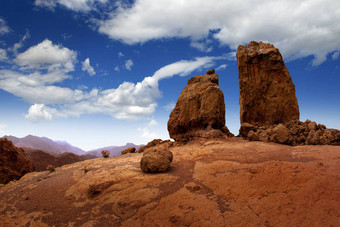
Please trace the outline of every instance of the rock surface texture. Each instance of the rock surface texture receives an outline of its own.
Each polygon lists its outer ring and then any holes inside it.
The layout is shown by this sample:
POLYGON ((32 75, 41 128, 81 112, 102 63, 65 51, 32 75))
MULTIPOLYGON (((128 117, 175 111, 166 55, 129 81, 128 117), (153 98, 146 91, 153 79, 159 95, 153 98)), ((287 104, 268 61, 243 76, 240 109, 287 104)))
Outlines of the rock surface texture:
POLYGON ((122 156, 124 154, 130 153, 134 153, 136 150, 136 148, 135 147, 130 147, 126 149, 121 152, 122 156))
POLYGON ((143 171, 144 172, 149 173, 153 173, 164 172, 168 170, 173 159, 173 155, 172 154, 168 149, 160 148, 153 148, 143 153, 143 157, 141 159, 140 166, 143 171))
POLYGON ((0 226, 209 226, 339 226, 340 216, 340 146, 290 146, 272 143, 252 142, 234 137, 227 140, 200 139, 181 146, 174 145, 168 149, 175 155, 170 170, 161 174, 145 174, 140 168, 141 153, 134 153, 116 157, 92 159, 59 167, 52 173, 47 171, 28 173, 17 182, 12 182, 4 186, 0 186, 0 226))
POLYGON ((278 49, 273 46, 272 44, 252 41, 249 45, 240 45, 236 53, 239 72, 239 84, 240 94, 239 98, 240 108, 240 119, 241 123, 240 136, 248 136, 247 123, 257 127, 262 126, 270 126, 275 124, 284 123, 294 120, 299 120, 299 109, 297 99, 295 93, 295 87, 278 49))
POLYGON ((0 140, 0 182, 1 184, 5 184, 12 180, 17 180, 21 178, 26 173, 34 171, 34 168, 32 162, 25 156, 24 151, 20 148, 15 147, 12 142, 6 139, 7 138, 3 138, 1 139, 0 140))
POLYGON ((186 87, 182 91, 178 99, 175 107, 171 113, 168 123, 168 130, 171 138, 177 141, 188 141, 195 138, 214 138, 231 134, 225 125, 225 109, 224 96, 218 85, 219 81, 217 74, 213 74, 215 70, 209 70, 206 75, 201 76, 201 75, 190 78, 186 87))

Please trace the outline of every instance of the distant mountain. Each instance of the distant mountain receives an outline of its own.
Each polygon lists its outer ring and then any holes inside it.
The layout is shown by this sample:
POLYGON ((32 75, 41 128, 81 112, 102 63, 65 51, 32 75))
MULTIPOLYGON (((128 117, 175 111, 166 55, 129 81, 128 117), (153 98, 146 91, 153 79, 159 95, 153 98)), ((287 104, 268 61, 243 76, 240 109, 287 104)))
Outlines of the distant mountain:
POLYGON ((81 155, 81 156, 76 154, 67 152, 57 155, 44 151, 40 150, 36 150, 28 147, 24 147, 21 149, 23 149, 27 158, 32 161, 36 171, 44 171, 48 165, 52 165, 55 167, 60 167, 60 166, 73 163, 89 159, 97 158, 96 156, 85 154, 87 155, 81 155))
POLYGON ((46 151, 53 154, 59 154, 66 153, 66 152, 75 154, 79 155, 83 155, 87 153, 83 150, 77 147, 75 147, 71 145, 64 141, 54 141, 50 139, 45 137, 41 137, 30 135, 27 136, 22 138, 18 138, 13 136, 4 136, 4 138, 8 138, 7 139, 12 141, 15 146, 20 147, 26 147, 38 150, 41 150, 46 151))
POLYGON ((110 152, 110 156, 116 156, 121 155, 121 151, 122 151, 130 147, 135 147, 137 151, 141 146, 145 146, 143 145, 136 145, 132 143, 127 143, 126 145, 122 146, 113 146, 105 147, 93 150, 87 152, 88 155, 94 155, 98 157, 100 157, 102 156, 101 153, 102 150, 109 150, 110 152))

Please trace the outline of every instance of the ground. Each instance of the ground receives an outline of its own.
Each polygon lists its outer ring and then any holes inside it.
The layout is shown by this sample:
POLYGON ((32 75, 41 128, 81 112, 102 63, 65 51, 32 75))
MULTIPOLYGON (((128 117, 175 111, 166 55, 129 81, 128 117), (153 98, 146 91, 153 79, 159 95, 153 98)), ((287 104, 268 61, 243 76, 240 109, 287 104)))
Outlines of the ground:
POLYGON ((142 154, 136 153, 115 157, 94 159, 76 163, 57 168, 55 172, 29 173, 20 180, 0 187, 0 226, 155 226, 340 226, 340 146, 291 146, 259 142, 249 142, 237 137, 221 140, 199 140, 182 145, 175 145, 169 148, 175 157, 168 172, 157 174, 146 174, 141 171, 139 164, 142 154))

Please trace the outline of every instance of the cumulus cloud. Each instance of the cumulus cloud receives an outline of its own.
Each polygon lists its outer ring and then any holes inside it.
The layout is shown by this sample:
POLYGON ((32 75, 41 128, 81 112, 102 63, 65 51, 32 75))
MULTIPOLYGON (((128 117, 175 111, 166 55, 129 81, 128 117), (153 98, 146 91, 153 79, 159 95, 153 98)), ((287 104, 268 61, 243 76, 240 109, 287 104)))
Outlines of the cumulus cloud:
POLYGON ((10 29, 7 25, 6 21, 4 19, 0 18, 0 35, 3 35, 10 32, 10 29))
MULTIPOLYGON (((102 90, 94 88, 90 91, 59 86, 57 84, 67 79, 72 79, 71 73, 77 60, 76 53, 68 48, 57 45, 48 40, 44 41, 17 55, 14 61, 20 67, 16 70, 0 70, 0 88, 14 95, 23 99, 32 104, 25 116, 26 119, 33 122, 52 120, 56 118, 62 118, 79 116, 83 114, 107 114, 117 119, 124 119, 128 120, 141 119, 152 114, 155 110, 157 106, 157 101, 161 96, 161 92, 158 87, 159 81, 166 78, 169 78, 175 75, 184 76, 189 74, 196 70, 210 67, 218 60, 226 59, 226 56, 214 57, 201 57, 190 60, 183 60, 166 65, 155 72, 152 76, 146 77, 141 81, 136 83, 128 82, 124 82, 116 88, 102 90)), ((83 63, 83 70, 89 71, 90 62, 87 58, 83 63)), ((152 127, 158 123, 151 119, 147 127, 152 127)), ((148 131, 143 130, 143 134, 147 135, 148 131)))
POLYGON ((48 69, 48 71, 52 71, 61 70, 65 72, 69 72, 74 70, 74 65, 76 62, 77 57, 77 53, 65 47, 58 45, 53 44, 50 40, 47 39, 42 42, 30 48, 24 52, 17 55, 14 61, 20 66, 25 67, 29 69, 48 69))
POLYGON ((4 61, 8 59, 7 52, 5 49, 1 49, 0 47, 0 61, 4 61))
POLYGON ((132 67, 134 64, 132 60, 130 59, 128 60, 126 60, 125 63, 125 68, 130 71, 132 67))
POLYGON ((118 72, 119 70, 120 72, 120 70, 119 66, 117 66, 113 69, 118 72))
POLYGON ((48 108, 46 108, 44 104, 34 104, 29 108, 28 112, 25 116, 26 119, 32 122, 38 122, 44 120, 52 120, 52 115, 49 113, 48 108))
POLYGON ((96 74, 96 73, 94 69, 90 64, 90 62, 89 58, 86 58, 84 62, 82 62, 82 70, 88 72, 88 74, 92 76, 96 74))
POLYGON ((118 57, 124 57, 125 55, 121 52, 119 52, 118 55, 118 57))
POLYGON ((217 40, 222 44, 227 45, 236 50, 238 45, 248 43, 253 40, 270 42, 275 44, 281 51, 284 57, 290 60, 308 56, 314 56, 312 64, 317 65, 325 61, 327 55, 337 49, 340 45, 340 29, 338 25, 340 20, 340 0, 306 0, 296 1, 292 0, 274 1, 270 0, 254 1, 249 0, 243 1, 218 1, 192 0, 183 1, 167 0, 160 1, 148 0, 137 0, 129 7, 123 6, 118 8, 115 12, 111 14, 111 18, 101 21, 98 31, 107 35, 111 38, 129 44, 143 43, 154 39, 173 38, 190 38, 194 47, 205 50, 207 45, 198 41, 211 37, 217 40))
POLYGON ((98 3, 105 3, 108 1, 106 0, 35 0, 35 5, 41 7, 45 7, 53 10, 57 5, 59 5, 65 7, 70 10, 81 12, 86 12, 91 10, 94 9, 95 4, 98 3))

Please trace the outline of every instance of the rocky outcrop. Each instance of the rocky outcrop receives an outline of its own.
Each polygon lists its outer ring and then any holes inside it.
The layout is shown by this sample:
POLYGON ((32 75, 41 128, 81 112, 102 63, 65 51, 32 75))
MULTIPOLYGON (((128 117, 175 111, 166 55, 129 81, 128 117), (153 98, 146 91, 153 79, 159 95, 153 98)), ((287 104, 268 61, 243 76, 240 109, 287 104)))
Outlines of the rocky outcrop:
POLYGON ((144 152, 144 153, 142 158, 140 162, 140 166, 143 171, 143 172, 150 173, 164 172, 168 170, 173 159, 173 155, 168 149, 160 148, 154 148, 144 152))
POLYGON ((201 76, 201 75, 190 78, 186 87, 182 91, 178 99, 175 107, 171 113, 168 123, 168 130, 171 138, 177 141, 188 141, 197 137, 214 138, 226 135, 231 135, 225 124, 225 109, 224 96, 218 85, 219 81, 217 74, 214 74, 214 70, 209 70, 205 75, 201 76))
POLYGON ((169 140, 155 139, 151 141, 146 144, 148 145, 142 146, 138 149, 137 153, 143 153, 143 152, 148 150, 150 148, 154 147, 154 146, 162 144, 165 145, 166 148, 170 147, 172 144, 173 143, 169 140))
POLYGON ((126 149, 121 152, 122 155, 130 153, 135 153, 136 149, 135 147, 130 147, 126 149))
POLYGON ((239 72, 239 82, 240 94, 239 98, 240 108, 240 121, 241 121, 240 136, 246 136, 250 130, 248 123, 256 127, 265 126, 269 126, 281 123, 286 123, 292 120, 299 120, 299 109, 297 99, 295 93, 295 87, 278 49, 273 46, 272 44, 252 41, 249 45, 240 45, 236 53, 239 72))
POLYGON ((28 159, 26 157, 23 150, 14 146, 13 143, 5 138, 1 138, 3 139, 0 139, 0 182, 1 184, 5 184, 12 180, 16 180, 21 178, 26 173, 34 171, 34 168, 32 162, 28 159))
POLYGON ((302 146, 292 147, 275 143, 251 142, 235 137, 226 140, 220 139, 201 139, 169 148, 174 157, 170 170, 160 174, 144 174, 139 167, 142 154, 125 155, 108 158, 98 158, 56 168, 52 174, 47 171, 30 173, 18 181, 0 187, 0 226, 328 226, 339 226, 340 208, 340 170, 340 146, 302 146))
POLYGON ((248 134, 245 136, 250 140, 254 141, 273 142, 291 145, 340 145, 340 131, 335 129, 327 129, 324 125, 308 120, 304 122, 298 121, 292 121, 285 123, 281 123, 277 125, 273 125, 268 127, 253 127, 246 125, 249 130, 248 134))

